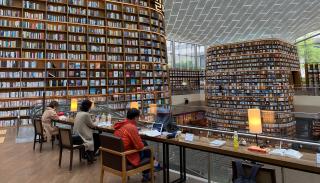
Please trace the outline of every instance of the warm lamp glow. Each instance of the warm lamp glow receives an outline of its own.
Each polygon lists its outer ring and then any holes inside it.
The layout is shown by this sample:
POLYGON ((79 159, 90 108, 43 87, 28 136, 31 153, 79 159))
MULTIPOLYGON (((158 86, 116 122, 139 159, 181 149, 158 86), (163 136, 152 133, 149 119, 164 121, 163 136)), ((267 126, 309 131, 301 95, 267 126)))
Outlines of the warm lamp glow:
POLYGON ((72 112, 77 112, 78 104, 78 102, 76 98, 72 98, 74 99, 71 99, 70 110, 72 112))
POLYGON ((152 114, 156 115, 157 113, 157 104, 151 104, 149 105, 150 109, 150 114, 152 114))
POLYGON ((130 102, 130 109, 136 108, 134 109, 139 109, 139 105, 138 102, 130 102))
POLYGON ((262 127, 261 118, 261 114, 260 109, 248 109, 248 113, 249 127, 249 132, 252 133, 258 134, 262 133, 262 127))

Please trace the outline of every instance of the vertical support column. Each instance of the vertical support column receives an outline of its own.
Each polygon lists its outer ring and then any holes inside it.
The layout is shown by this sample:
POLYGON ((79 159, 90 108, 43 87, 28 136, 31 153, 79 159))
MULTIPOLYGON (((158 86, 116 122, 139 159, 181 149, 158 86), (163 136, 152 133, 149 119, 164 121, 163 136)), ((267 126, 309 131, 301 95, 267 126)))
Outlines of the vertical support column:
POLYGON ((195 62, 194 66, 195 64, 195 68, 192 69, 200 69, 200 57, 198 57, 198 53, 197 50, 199 46, 199 45, 194 44, 194 51, 193 49, 194 53, 195 62))
POLYGON ((211 155, 212 154, 208 153, 208 183, 212 182, 211 181, 211 155))
POLYGON ((172 51, 171 49, 172 53, 172 68, 176 68, 176 61, 175 54, 176 56, 175 51, 175 42, 176 41, 172 40, 172 51))

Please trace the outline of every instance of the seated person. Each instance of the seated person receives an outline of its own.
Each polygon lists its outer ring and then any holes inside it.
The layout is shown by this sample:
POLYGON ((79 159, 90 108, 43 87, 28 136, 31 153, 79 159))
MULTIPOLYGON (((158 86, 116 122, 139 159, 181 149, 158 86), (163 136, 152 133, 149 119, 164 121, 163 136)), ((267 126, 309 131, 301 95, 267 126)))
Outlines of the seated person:
MULTIPOLYGON (((78 112, 75 118, 74 124, 74 128, 73 129, 75 134, 81 137, 82 140, 85 147, 87 158, 89 164, 93 163, 96 159, 95 160, 94 155, 96 151, 100 145, 99 139, 99 135, 93 133, 93 128, 95 127, 93 124, 89 111, 93 103, 89 100, 84 100, 81 104, 80 108, 80 112, 78 112)), ((74 144, 81 144, 81 140, 75 140, 78 138, 74 137, 73 136, 74 142, 74 144)))
POLYGON ((51 141, 52 136, 57 135, 59 134, 58 128, 52 125, 52 120, 58 120, 59 118, 59 116, 57 114, 57 110, 59 106, 59 103, 56 101, 51 101, 50 103, 44 112, 41 119, 42 120, 42 124, 45 132, 45 135, 48 141, 51 141))
MULTIPOLYGON (((127 116, 125 120, 121 122, 116 123, 114 127, 115 129, 114 135, 121 138, 123 142, 125 151, 132 150, 139 150, 143 149, 145 145, 140 136, 138 132, 137 126, 137 122, 139 118, 140 112, 138 109, 129 109, 127 113, 127 116)), ((140 165, 140 160, 144 158, 150 158, 151 154, 149 150, 148 150, 138 153, 134 153, 127 156, 128 163, 136 167, 140 165)), ((145 182, 150 180, 149 174, 149 170, 145 170, 144 172, 143 170, 143 177, 142 182, 145 182)))

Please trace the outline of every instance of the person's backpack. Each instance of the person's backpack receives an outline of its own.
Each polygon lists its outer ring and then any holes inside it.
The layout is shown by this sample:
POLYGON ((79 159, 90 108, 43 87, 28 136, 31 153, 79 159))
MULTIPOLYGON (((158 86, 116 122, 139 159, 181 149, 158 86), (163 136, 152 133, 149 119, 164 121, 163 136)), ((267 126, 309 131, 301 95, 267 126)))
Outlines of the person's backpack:
POLYGON ((241 161, 236 161, 237 176, 235 180, 234 179, 234 183, 256 183, 256 177, 259 170, 261 166, 262 165, 256 165, 256 164, 252 166, 251 171, 249 176, 246 176, 244 172, 243 166, 241 161))

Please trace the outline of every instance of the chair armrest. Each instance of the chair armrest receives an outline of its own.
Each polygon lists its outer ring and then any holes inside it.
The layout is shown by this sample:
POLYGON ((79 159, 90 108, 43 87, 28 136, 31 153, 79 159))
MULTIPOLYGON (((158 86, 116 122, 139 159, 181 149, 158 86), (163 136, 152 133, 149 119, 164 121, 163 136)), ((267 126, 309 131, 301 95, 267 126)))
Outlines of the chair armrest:
POLYGON ((145 146, 145 147, 139 150, 129 150, 122 153, 122 154, 126 156, 127 155, 128 155, 139 152, 146 150, 148 150, 152 151, 152 148, 148 146, 145 146))
POLYGON ((152 151, 152 148, 148 146, 145 147, 139 150, 131 150, 123 152, 114 151, 112 150, 101 147, 99 147, 99 150, 102 151, 110 153, 116 155, 120 156, 124 156, 139 152, 146 150, 148 150, 152 151))
POLYGON ((99 149, 100 151, 109 153, 120 156, 124 156, 124 154, 120 152, 116 151, 115 151, 101 147, 99 147, 99 149))

